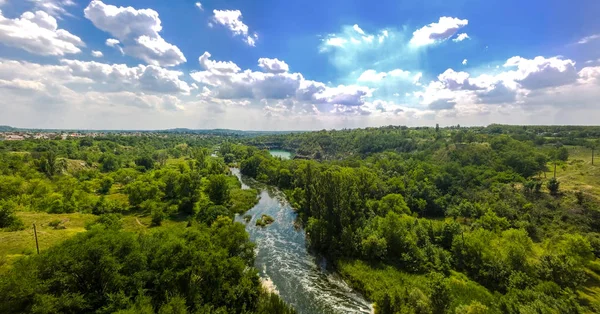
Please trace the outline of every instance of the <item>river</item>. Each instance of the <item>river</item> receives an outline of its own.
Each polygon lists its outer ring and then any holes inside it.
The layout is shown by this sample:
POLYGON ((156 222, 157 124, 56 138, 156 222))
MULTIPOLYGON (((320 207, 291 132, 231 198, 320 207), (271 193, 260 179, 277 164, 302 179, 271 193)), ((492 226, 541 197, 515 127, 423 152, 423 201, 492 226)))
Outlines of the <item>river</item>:
MULTIPOLYGON (((303 230, 295 228, 294 223, 296 214, 285 199, 284 195, 275 188, 263 186, 248 178, 241 176, 239 169, 233 168, 232 173, 238 177, 242 183, 242 188, 260 187, 260 202, 246 214, 253 216, 251 221, 245 225, 252 241, 256 243, 256 254, 255 267, 259 270, 259 274, 263 281, 280 295, 282 299, 293 306, 299 314, 310 314, 373 313, 372 305, 363 297, 354 291, 335 273, 326 270, 326 263, 324 259, 316 257, 308 252, 305 235, 303 230), (255 226, 256 221, 263 213, 274 217, 275 222, 268 226, 263 228, 255 226)), ((237 216, 235 220, 244 223, 242 216, 237 216)))
POLYGON ((292 155, 292 153, 288 151, 277 149, 272 149, 268 151, 272 156, 277 157, 284 159, 291 159, 292 155))

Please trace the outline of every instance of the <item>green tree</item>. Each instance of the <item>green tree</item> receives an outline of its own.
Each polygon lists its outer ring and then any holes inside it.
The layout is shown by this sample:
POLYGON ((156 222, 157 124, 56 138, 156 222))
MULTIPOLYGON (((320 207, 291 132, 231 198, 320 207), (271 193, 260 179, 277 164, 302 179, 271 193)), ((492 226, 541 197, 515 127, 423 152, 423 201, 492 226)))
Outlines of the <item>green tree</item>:
POLYGON ((551 178, 546 185, 551 195, 555 196, 558 195, 559 191, 560 183, 556 178, 551 178))
POLYGON ((104 153, 99 161, 102 163, 102 172, 112 172, 117 171, 120 167, 120 163, 118 158, 114 155, 109 153, 104 153))
POLYGON ((152 157, 148 155, 144 155, 137 157, 135 160, 135 164, 139 167, 145 171, 146 171, 150 170, 154 168, 154 159, 152 159, 152 157))
POLYGON ((111 188, 114 183, 114 181, 111 177, 105 176, 100 182, 100 187, 98 191, 101 194, 107 195, 111 188))
POLYGON ((230 197, 230 190, 228 181, 226 175, 213 175, 209 177, 209 182, 206 191, 210 199, 213 203, 217 205, 221 205, 225 204, 229 201, 230 197))

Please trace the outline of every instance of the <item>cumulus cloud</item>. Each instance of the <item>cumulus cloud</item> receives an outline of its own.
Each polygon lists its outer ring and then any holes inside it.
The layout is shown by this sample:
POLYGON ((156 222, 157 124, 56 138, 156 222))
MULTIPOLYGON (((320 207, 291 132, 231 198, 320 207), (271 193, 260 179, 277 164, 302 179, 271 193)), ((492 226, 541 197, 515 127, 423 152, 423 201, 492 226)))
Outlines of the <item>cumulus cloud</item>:
POLYGON ((91 52, 91 55, 94 57, 99 58, 103 57, 103 53, 100 51, 95 51, 95 50, 91 52))
POLYGON ((532 59, 528 59, 516 56, 508 59, 504 65, 504 71, 488 73, 484 73, 474 77, 466 72, 457 72, 452 69, 447 70, 438 76, 437 80, 431 82, 425 86, 424 90, 412 94, 419 99, 419 103, 426 108, 434 110, 453 109, 459 114, 467 115, 475 112, 479 114, 488 113, 492 110, 502 110, 498 108, 519 108, 519 110, 534 110, 531 108, 546 108, 550 110, 562 110, 572 106, 588 110, 596 104, 594 97, 600 96, 600 67, 584 67, 578 71, 573 60, 556 57, 545 58, 540 56, 532 59))
POLYGON ((457 34, 456 38, 452 39, 452 41, 456 42, 460 42, 466 39, 470 39, 470 38, 467 33, 462 33, 458 35, 457 34))
POLYGON ((81 52, 80 47, 85 46, 84 42, 78 37, 63 29, 59 29, 56 19, 44 11, 28 12, 23 13, 19 18, 11 19, 4 17, 0 10, 0 42, 6 45, 22 49, 34 54, 43 55, 47 55, 62 56, 66 54, 75 54, 81 52))
MULTIPOLYGON (((165 41, 160 34, 162 27, 158 12, 151 9, 143 9, 137 10, 131 7, 119 7, 105 4, 99 0, 94 0, 84 9, 84 15, 88 19, 98 28, 109 33, 113 36, 123 45, 122 49, 123 53, 140 59, 152 65, 161 66, 174 66, 188 61, 178 47, 165 41)), ((117 42, 111 41, 112 46, 116 46, 117 42)))
POLYGON ((242 14, 240 10, 213 10, 213 20, 214 22, 223 26, 230 30, 234 36, 241 36, 246 43, 250 46, 255 46, 255 43, 258 38, 258 33, 249 34, 249 28, 242 20, 242 14))
POLYGON ((441 17, 437 23, 432 23, 421 28, 415 31, 410 42, 413 46, 425 46, 441 42, 446 40, 453 36, 458 30, 468 25, 468 19, 460 19, 452 17, 441 17))
POLYGON ((259 67, 264 71, 270 73, 275 73, 275 74, 288 72, 289 68, 288 64, 283 61, 277 59, 277 58, 273 59, 265 58, 259 58, 258 63, 259 67))
POLYGON ((201 3, 200 2, 196 2, 195 5, 196 7, 202 11, 204 11, 204 9, 201 3))
POLYGON ((154 65, 130 67, 124 64, 110 64, 95 62, 88 62, 76 60, 66 60, 61 60, 61 64, 67 67, 72 75, 76 77, 86 78, 97 84, 110 87, 111 90, 141 90, 160 93, 178 93, 189 94, 191 88, 186 82, 181 80, 182 72, 169 70, 154 65))
POLYGON ((465 59, 462 61, 462 65, 467 65, 468 61, 469 60, 465 59))
POLYGON ((258 65, 266 72, 257 72, 249 70, 242 71, 239 66, 230 61, 212 61, 210 53, 206 52, 198 59, 204 70, 191 73, 191 77, 206 88, 203 97, 213 97, 219 99, 244 100, 251 100, 255 102, 270 102, 274 101, 278 104, 269 105, 267 110, 272 114, 281 113, 282 110, 290 110, 294 112, 338 114, 348 114, 346 107, 360 107, 364 104, 366 99, 372 96, 372 89, 364 86, 352 85, 342 85, 331 87, 323 83, 305 79, 301 73, 289 73, 286 64, 282 60, 261 58, 258 65))
POLYGON ((120 41, 116 39, 110 38, 106 40, 106 45, 110 47, 114 47, 120 44, 120 41))
POLYGON ((564 60, 557 57, 546 58, 539 56, 532 59, 527 59, 517 56, 507 60, 503 67, 517 67, 514 80, 522 85, 525 89, 537 89, 564 85, 575 82, 577 78, 577 72, 574 61, 568 59, 564 60))

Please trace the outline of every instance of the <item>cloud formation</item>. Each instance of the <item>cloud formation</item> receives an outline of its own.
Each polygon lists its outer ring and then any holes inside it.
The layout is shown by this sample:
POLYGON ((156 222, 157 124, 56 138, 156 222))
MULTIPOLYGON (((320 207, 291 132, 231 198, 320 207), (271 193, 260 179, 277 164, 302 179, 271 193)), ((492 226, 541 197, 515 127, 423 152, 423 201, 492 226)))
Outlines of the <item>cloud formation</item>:
POLYGON ((27 0, 33 3, 36 10, 40 10, 44 11, 53 16, 70 15, 65 8, 68 7, 74 6, 77 4, 72 0, 27 0))
MULTIPOLYGON (((429 45, 445 41, 453 36, 460 29, 468 25, 468 20, 451 17, 445 17, 440 17, 439 22, 429 24, 415 31, 411 40, 410 39, 410 44, 417 47, 429 45)), ((462 40, 469 37, 465 34, 461 34, 462 40)))
POLYGON ((249 27, 243 23, 242 18, 242 14, 240 10, 213 10, 213 20, 214 22, 223 26, 232 32, 233 36, 241 36, 246 43, 250 46, 255 46, 258 36, 255 32, 251 34, 249 32, 249 27))
MULTIPOLYGON (((111 5, 107 5, 99 0, 94 0, 84 9, 84 15, 88 19, 98 28, 112 35, 123 45, 122 49, 123 53, 140 59, 151 65, 162 66, 174 66, 188 61, 178 47, 165 41, 160 34, 162 27, 158 12, 151 9, 143 9, 137 10, 131 7, 118 7, 111 5)), ((116 45, 114 41, 111 42, 116 45)))
POLYGON ((63 56, 67 54, 76 54, 81 52, 80 48, 85 46, 84 42, 78 37, 63 29, 59 29, 57 21, 54 17, 43 11, 29 12, 23 13, 19 18, 11 19, 4 17, 0 10, 0 42, 5 45, 22 49, 34 54, 42 55, 63 56))

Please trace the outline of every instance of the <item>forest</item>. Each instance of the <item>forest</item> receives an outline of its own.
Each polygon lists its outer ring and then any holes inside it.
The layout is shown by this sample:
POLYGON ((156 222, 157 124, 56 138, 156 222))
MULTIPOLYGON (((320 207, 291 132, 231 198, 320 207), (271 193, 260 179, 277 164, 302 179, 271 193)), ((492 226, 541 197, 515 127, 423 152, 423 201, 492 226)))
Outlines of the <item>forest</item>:
POLYGON ((62 140, 0 141, 0 313, 294 313, 293 307, 264 287, 254 266, 255 250, 242 223, 233 221, 258 203, 259 190, 243 188, 229 168, 239 168, 243 175, 280 190, 297 213, 297 225, 302 226, 312 253, 325 257, 350 286, 372 301, 376 313, 600 313, 600 168, 593 155, 600 146, 600 127, 568 126, 521 126, 491 125, 487 127, 389 127, 292 133, 197 137, 178 132, 132 136, 113 135, 62 140), (296 158, 284 159, 270 155, 269 148, 290 150, 296 158), (32 224, 38 228, 40 254, 36 253, 32 224))

